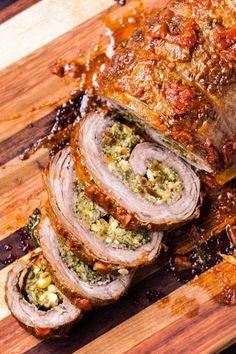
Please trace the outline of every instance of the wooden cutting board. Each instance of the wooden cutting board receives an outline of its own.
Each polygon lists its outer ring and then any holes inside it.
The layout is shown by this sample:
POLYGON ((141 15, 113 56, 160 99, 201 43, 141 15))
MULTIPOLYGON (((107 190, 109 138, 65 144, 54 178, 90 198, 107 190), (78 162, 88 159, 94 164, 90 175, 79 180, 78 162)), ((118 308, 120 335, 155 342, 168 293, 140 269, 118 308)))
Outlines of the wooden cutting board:
MULTIPOLYGON (((4 286, 6 275, 11 266, 4 263, 6 253, 17 259, 27 253, 29 240, 25 240, 20 229, 35 208, 43 206, 46 199, 41 177, 41 169, 47 165, 48 153, 46 149, 40 149, 27 160, 22 161, 19 157, 23 150, 33 144, 39 137, 43 137, 49 133, 55 116, 55 102, 66 101, 75 85, 74 81, 69 79, 61 79, 51 74, 49 68, 57 58, 68 59, 78 58, 80 51, 86 53, 95 46, 104 30, 104 20, 118 18, 124 13, 141 5, 136 1, 128 1, 125 7, 118 6, 113 0, 41 0, 21 0, 0 12, 0 46, 1 50, 0 63, 0 161, 1 165, 0 176, 0 339, 0 353, 73 353, 71 352, 112 354, 119 353, 209 353, 218 352, 236 341, 236 307, 222 305, 222 293, 226 287, 230 288, 236 284, 236 271, 233 265, 223 262, 184 285, 178 282, 173 275, 166 270, 166 256, 161 256, 157 263, 141 271, 129 293, 115 304, 101 309, 92 311, 72 330, 67 339, 54 342, 44 342, 34 338, 22 329, 9 313, 4 300, 4 286)), ((212 224, 206 227, 208 234, 218 234, 228 223, 233 224, 236 220, 236 194, 232 194, 228 216, 223 222, 217 219, 217 213, 211 216, 212 224)), ((194 247, 188 241, 187 231, 176 248, 178 254, 194 247)), ((151 8, 163 6, 167 1, 144 0, 144 7, 151 8)))

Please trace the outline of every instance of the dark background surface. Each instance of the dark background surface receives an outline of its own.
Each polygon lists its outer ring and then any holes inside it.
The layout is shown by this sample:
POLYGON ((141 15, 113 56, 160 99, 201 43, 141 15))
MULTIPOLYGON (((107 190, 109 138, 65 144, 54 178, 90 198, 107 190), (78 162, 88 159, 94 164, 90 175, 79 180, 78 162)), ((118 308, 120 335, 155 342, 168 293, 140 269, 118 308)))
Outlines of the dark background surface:
POLYGON ((233 345, 226 349, 221 352, 223 354, 236 354, 236 344, 233 345))
POLYGON ((0 0, 0 10, 2 10, 8 6, 18 1, 14 0, 0 0))
MULTIPOLYGON (((15 3, 19 2, 21 0, 0 0, 0 11, 15 3)), ((235 344, 230 347, 226 349, 221 353, 223 354, 236 354, 236 344, 235 344)), ((29 0, 29 6, 30 4, 31 0, 30 2, 29 0)), ((24 2, 27 4, 27 1, 24 2)), ((194 350, 193 351, 194 353, 194 350)))

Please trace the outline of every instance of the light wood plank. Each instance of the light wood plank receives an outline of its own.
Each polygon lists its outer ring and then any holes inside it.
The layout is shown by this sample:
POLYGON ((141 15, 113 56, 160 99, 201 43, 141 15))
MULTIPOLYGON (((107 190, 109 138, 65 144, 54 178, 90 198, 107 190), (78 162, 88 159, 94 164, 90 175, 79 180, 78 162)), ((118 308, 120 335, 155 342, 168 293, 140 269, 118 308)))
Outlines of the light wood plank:
POLYGON ((12 265, 9 265, 0 271, 0 309, 0 321, 10 315, 10 312, 6 304, 5 299, 5 285, 6 279, 8 272, 12 267, 12 265))
MULTIPOLYGON (((3 7, 3 8, 0 13, 0 24, 8 20, 19 13, 25 10, 39 1, 41 0, 17 0, 16 2, 10 3, 11 4, 6 7, 3 7)), ((4 2, 5 4, 5 1, 4 2)))
POLYGON ((114 0, 90 0, 86 1, 86 7, 84 0, 62 0, 58 1, 52 0, 43 0, 28 9, 20 13, 11 19, 2 24, 0 30, 0 45, 3 55, 1 55, 0 62, 0 70, 12 64, 63 34, 108 8, 114 4, 114 0))
MULTIPOLYGON (((1 117, 0 122, 0 141, 18 132, 32 121, 39 119, 54 108, 60 101, 65 101, 76 84, 73 80, 62 80, 50 74, 48 68, 58 58, 72 59, 77 57, 80 49, 84 51, 85 56, 96 44, 100 35, 104 31, 102 21, 106 13, 99 13, 114 4, 114 0, 88 0, 85 7, 83 0, 62 1, 45 0, 6 22, 0 30, 0 41, 4 38, 3 48, 9 48, 9 56, 1 56, 0 65, 3 69, 0 73, 0 80, 5 83, 0 88, 1 117), (17 27, 18 35, 17 44, 11 34, 17 27), (38 111, 33 109, 42 106, 38 111), (45 8, 46 2, 49 7, 45 8)), ((189 335, 201 353, 215 352, 235 340, 236 326, 236 309, 219 305, 215 300, 225 285, 229 286, 236 283, 235 268, 228 264, 223 263, 163 299, 81 349, 79 352, 92 353, 122 353, 126 351, 133 353, 144 353, 146 347, 149 353, 158 347, 158 353, 177 351, 176 343, 171 336, 175 336, 178 341, 188 344, 187 339, 189 335), (219 328, 221 317, 224 328, 219 328), (213 337, 207 336, 210 330, 213 337), (226 326, 228 318, 230 325, 226 326)), ((40 168, 47 163, 47 150, 40 150, 24 163, 17 158, 6 164, 0 173, 0 240, 23 225, 33 210, 46 200, 46 194, 43 188, 40 168)), ((16 321, 10 316, 4 300, 4 286, 7 272, 11 266, 0 271, 0 315, 2 334, 0 342, 3 353, 19 353, 31 348, 40 342, 20 328, 16 321)), ((138 4, 131 0, 126 7, 112 6, 110 16, 114 19, 138 4)), ((144 0, 144 4, 153 7, 164 5, 167 1, 144 0)), ((143 269, 140 280, 157 269, 151 267, 143 269)), ((186 347, 182 346, 181 353, 186 352, 186 347)))
MULTIPOLYGON (((0 71, 0 81, 5 84, 0 86, 0 104, 1 108, 0 127, 0 142, 18 132, 30 123, 37 120, 54 109, 59 104, 66 101, 77 84, 76 80, 68 79, 61 79, 50 73, 49 68, 58 58, 69 60, 78 58, 81 52, 85 60, 98 43, 102 46, 106 46, 109 42, 109 38, 105 36, 104 20, 109 18, 113 21, 132 9, 136 8, 140 2, 135 0, 129 1, 125 7, 113 5, 108 11, 103 12, 92 18, 93 11, 89 11, 90 7, 89 3, 100 3, 96 0, 89 0, 84 7, 88 13, 91 19, 76 26, 68 32, 56 37, 54 40, 44 45, 42 41, 38 42, 38 35, 31 33, 31 27, 34 27, 34 13, 32 13, 31 22, 31 26, 26 34, 17 40, 19 42, 32 42, 37 41, 37 48, 31 53, 19 60, 15 59, 15 63, 0 71)), ((145 7, 149 9, 166 4, 167 0, 144 0, 145 7)), ((6 22, 11 33, 15 31, 13 19, 6 22)), ((35 11, 35 6, 39 6, 41 2, 26 10, 27 11, 35 11)), ((52 1, 55 9, 57 8, 58 2, 52 1)), ((0 38, 5 38, 5 33, 1 33, 0 38)), ((81 1, 73 1, 73 3, 78 3, 85 2, 81 1)), ((39 31, 44 33, 41 26, 39 31)), ((68 3, 63 0, 62 3, 68 3)))
MULTIPOLYGON (((173 334, 177 321, 183 321, 186 317, 190 317, 189 325, 193 326, 197 324, 198 314, 202 314, 201 308, 206 309, 214 305, 215 297, 220 294, 225 286, 231 286, 236 284, 236 274, 235 267, 230 264, 223 262, 200 276, 196 279, 181 287, 169 295, 131 318, 74 353, 89 354, 94 352, 97 354, 119 354, 127 352, 142 342, 166 329, 166 334, 165 341, 173 340, 173 334)), ((221 333, 220 321, 215 322, 211 313, 213 324, 211 331, 211 341, 204 342, 208 346, 208 352, 205 347, 205 352, 209 353, 222 345, 222 335, 218 343, 213 339, 214 331, 221 333)), ((224 317, 233 313, 235 321, 228 324, 236 329, 236 307, 225 306, 223 311, 224 317)), ((225 343, 235 340, 236 334, 231 331, 227 336, 225 343)), ((145 345, 141 351, 133 351, 133 353, 145 353, 145 345)), ((220 306, 216 301, 215 307, 216 313, 220 306)), ((178 348, 178 343, 175 342, 176 353, 179 353, 178 348)), ((154 341, 158 342, 158 334, 154 341)), ((194 336, 194 330, 190 333, 194 336)), ((195 340, 191 337, 191 343, 195 340)), ((161 351, 157 353, 163 353, 166 351, 161 351)))
POLYGON ((1 330, 0 343, 1 353, 6 354, 21 354, 28 350, 32 348, 36 345, 42 341, 36 338, 31 335, 23 328, 19 324, 12 316, 9 316, 0 322, 1 330))
POLYGON ((41 203, 45 201, 47 197, 44 187, 41 174, 41 169, 47 165, 48 159, 48 152, 44 149, 40 149, 27 160, 21 161, 18 157, 12 160, 4 166, 0 168, 0 196, 1 194, 0 203, 0 240, 8 236, 8 235, 24 225, 27 221, 28 216, 32 214, 33 210, 40 207, 41 203))
POLYGON ((139 344, 126 352, 126 354, 135 354, 154 353, 167 354, 171 353, 180 354, 189 354, 190 347, 197 354, 220 353, 227 343, 229 345, 235 341, 236 323, 235 319, 236 311, 236 307, 230 308, 222 305, 214 301, 210 300, 202 305, 197 309, 178 320, 172 325, 149 337, 139 344))

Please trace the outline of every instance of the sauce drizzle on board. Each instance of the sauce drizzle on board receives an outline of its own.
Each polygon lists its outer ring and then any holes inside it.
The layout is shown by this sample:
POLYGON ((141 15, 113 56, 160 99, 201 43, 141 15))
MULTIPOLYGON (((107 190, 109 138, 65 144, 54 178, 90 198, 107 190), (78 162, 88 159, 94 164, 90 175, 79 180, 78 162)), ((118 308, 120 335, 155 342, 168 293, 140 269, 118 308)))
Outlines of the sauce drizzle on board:
MULTIPOLYGON (((134 32, 138 26, 144 23, 150 14, 150 12, 144 9, 142 3, 133 9, 125 12, 121 17, 113 20, 107 15, 102 19, 104 32, 96 46, 92 50, 85 54, 80 53, 78 57, 70 61, 58 58, 49 69, 52 75, 56 75, 66 82, 72 80, 74 88, 69 96, 59 98, 57 101, 44 103, 39 107, 32 107, 28 114, 32 115, 34 112, 43 110, 46 107, 51 107, 55 110, 51 114, 53 117, 49 128, 38 138, 25 147, 25 151, 21 155, 22 160, 28 158, 40 148, 45 147, 53 150, 57 150, 56 146, 62 146, 69 141, 72 124, 76 121, 89 110, 93 110, 94 100, 91 96, 96 93, 99 86, 98 76, 104 69, 106 64, 110 62, 111 57, 116 47, 127 40, 134 32)), ((28 127, 33 129, 30 136, 34 136, 34 122, 33 119, 29 121, 28 127)), ((10 120, 16 120, 22 117, 20 113, 8 119, 10 120)))
MULTIPOLYGON (((58 150, 68 143, 70 134, 70 128, 68 129, 67 125, 73 125, 78 117, 86 111, 86 107, 91 108, 92 101, 90 97, 89 93, 83 94, 83 92, 93 85, 95 90, 98 84, 97 77, 97 73, 102 70, 103 65, 108 62, 116 43, 113 34, 114 31, 108 26, 106 29, 107 36, 109 39, 109 43, 106 49, 105 53, 99 54, 98 59, 96 56, 91 55, 92 59, 85 64, 81 64, 75 61, 62 64, 59 60, 55 65, 59 65, 59 73, 53 72, 61 77, 66 76, 77 81, 78 87, 76 87, 75 92, 72 96, 73 98, 66 103, 61 107, 57 109, 55 123, 52 128, 48 137, 41 138, 21 157, 26 158, 38 148, 42 146, 51 148, 51 154, 53 154, 58 150), (82 95, 78 99, 75 97, 78 93, 82 95)), ((225 233, 219 235, 219 237, 212 239, 212 241, 201 247, 197 245, 198 247, 195 251, 185 256, 177 255, 174 259, 170 259, 171 269, 181 281, 186 281, 196 275, 204 271, 221 260, 221 256, 217 253, 222 252, 230 254, 234 251, 234 246, 228 244, 225 233), (185 271, 189 266, 190 275, 184 279, 183 273, 179 276, 179 266, 185 267, 185 271), (203 253, 207 253, 207 260, 203 253), (202 250, 206 247, 205 251, 202 250), (181 259, 180 257, 186 257, 181 259)), ((152 289, 147 291, 147 298, 156 302, 161 296, 158 289, 152 289)), ((225 303, 229 303, 228 299, 231 295, 233 289, 229 288, 229 291, 225 290, 225 303)), ((10 252, 7 262, 8 265, 15 257, 10 252)), ((7 244, 4 247, 6 251, 11 251, 11 245, 7 244)), ((231 209, 222 203, 223 208, 225 208, 227 213, 231 209)), ((219 220, 228 214, 219 214, 219 220)), ((99 47, 95 52, 99 53, 99 47)), ((227 204, 227 200, 223 201, 227 204)), ((219 200, 221 194, 219 194, 219 200)), ((30 248, 24 250, 30 250, 30 248)), ((133 23, 131 18, 131 23, 133 23)))

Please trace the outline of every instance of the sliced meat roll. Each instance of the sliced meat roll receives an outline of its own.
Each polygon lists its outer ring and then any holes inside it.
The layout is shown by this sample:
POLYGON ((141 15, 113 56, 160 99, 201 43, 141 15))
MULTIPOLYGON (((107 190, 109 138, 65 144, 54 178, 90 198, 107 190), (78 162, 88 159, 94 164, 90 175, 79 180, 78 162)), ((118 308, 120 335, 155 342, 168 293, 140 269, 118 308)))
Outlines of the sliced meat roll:
POLYGON ((69 248, 83 259, 92 264, 95 270, 120 268, 118 269, 134 268, 152 262, 159 253, 160 246, 163 235, 161 232, 151 232, 139 229, 126 231, 118 221, 111 216, 87 197, 80 181, 76 178, 74 170, 74 164, 70 154, 70 149, 66 148, 61 151, 52 159, 47 172, 45 175, 45 180, 48 192, 50 208, 50 218, 58 232, 58 234, 63 236, 66 241, 69 248))
POLYGON ((101 75, 99 88, 101 93, 109 99, 111 103, 130 119, 139 122, 142 126, 155 130, 157 139, 187 160, 193 165, 208 172, 218 173, 230 168, 231 178, 235 177, 236 169, 231 167, 236 164, 235 134, 236 128, 236 13, 233 1, 223 0, 196 1, 190 0, 174 0, 168 2, 167 7, 139 28, 133 36, 127 41, 118 46, 110 63, 101 75))
POLYGON ((62 292, 71 300, 73 304, 76 304, 83 309, 89 309, 93 306, 97 307, 111 303, 118 299, 127 289, 130 284, 133 274, 126 272, 127 274, 123 276, 117 272, 112 274, 103 274, 93 270, 92 266, 82 261, 61 242, 59 240, 48 218, 42 220, 39 229, 40 244, 44 255, 47 261, 55 283, 62 292))
POLYGON ((181 158, 164 148, 154 143, 145 143, 140 135, 135 131, 135 127, 130 127, 125 123, 119 122, 110 117, 99 114, 90 114, 80 122, 79 126, 75 131, 73 142, 73 151, 75 159, 77 173, 90 197, 111 213, 127 227, 138 226, 136 225, 155 227, 159 229, 169 229, 198 215, 198 206, 200 190, 200 183, 198 178, 191 168, 181 158))
POLYGON ((9 272, 6 280, 5 293, 6 301, 13 316, 29 331, 34 335, 40 338, 46 338, 59 337, 65 335, 68 331, 81 317, 81 310, 75 306, 55 287, 47 270, 45 261, 40 253, 36 253, 27 261, 18 261, 9 272))

